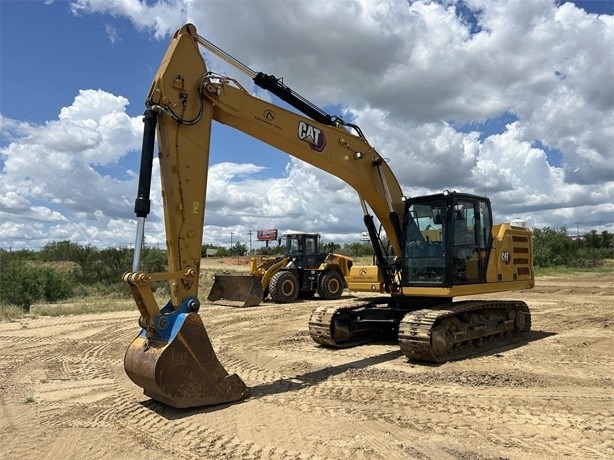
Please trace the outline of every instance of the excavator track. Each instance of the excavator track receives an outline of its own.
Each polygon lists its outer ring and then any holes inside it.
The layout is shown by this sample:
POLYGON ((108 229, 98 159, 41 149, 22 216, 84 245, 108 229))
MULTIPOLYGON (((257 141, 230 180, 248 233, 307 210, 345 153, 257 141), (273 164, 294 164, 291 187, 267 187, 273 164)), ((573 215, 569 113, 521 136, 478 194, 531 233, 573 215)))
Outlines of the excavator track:
POLYGON ((462 358, 485 351, 486 349, 510 344, 526 337, 531 328, 531 318, 528 306, 524 302, 516 301, 462 301, 431 308, 417 310, 406 314, 399 325, 398 339, 401 350, 411 360, 433 362, 442 362, 462 358))
POLYGON ((352 303, 341 306, 322 306, 315 309, 312 313, 309 320, 309 331, 312 338, 315 342, 328 347, 345 348, 376 341, 396 330, 396 321, 382 317, 366 322, 361 322, 361 315, 367 314, 371 317, 380 311, 386 314, 390 311, 386 308, 377 308, 381 304, 386 304, 390 303, 390 298, 374 298, 366 302, 352 303))

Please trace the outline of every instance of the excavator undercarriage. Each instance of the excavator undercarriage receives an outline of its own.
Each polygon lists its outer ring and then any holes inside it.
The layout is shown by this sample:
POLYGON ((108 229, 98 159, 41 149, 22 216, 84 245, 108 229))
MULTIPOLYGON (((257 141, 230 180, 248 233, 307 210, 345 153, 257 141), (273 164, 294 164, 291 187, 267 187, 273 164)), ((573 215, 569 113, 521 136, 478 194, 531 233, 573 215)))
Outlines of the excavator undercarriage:
POLYGON ((463 358, 497 346, 509 344, 527 337, 532 321, 527 304, 517 301, 471 301, 449 302, 408 311, 402 304, 395 306, 394 298, 378 298, 364 302, 335 307, 320 307, 314 310, 309 320, 309 332, 315 342, 328 347, 343 348, 371 342, 398 340, 402 352, 412 361, 441 362, 463 358))

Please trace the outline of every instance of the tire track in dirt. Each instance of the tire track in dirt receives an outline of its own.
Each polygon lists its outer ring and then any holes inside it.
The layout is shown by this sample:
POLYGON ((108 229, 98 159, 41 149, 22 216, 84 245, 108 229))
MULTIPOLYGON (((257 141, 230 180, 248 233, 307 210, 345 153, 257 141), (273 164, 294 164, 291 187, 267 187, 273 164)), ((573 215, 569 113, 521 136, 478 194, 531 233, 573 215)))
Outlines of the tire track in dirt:
MULTIPOLYGON (((364 421, 380 421, 425 433, 434 432, 444 436, 449 434, 450 419, 456 424, 462 423, 457 435, 462 436, 461 430, 467 430, 477 443, 490 443, 500 448, 511 448, 536 451, 536 445, 545 456, 561 449, 557 437, 531 435, 531 441, 527 443, 525 430, 533 427, 534 431, 576 431, 580 439, 592 436, 588 440, 563 447, 567 455, 578 457, 594 454, 594 444, 601 444, 607 452, 612 452, 612 447, 607 445, 607 439, 598 435, 603 432, 613 432, 612 411, 581 410, 587 400, 593 406, 603 403, 611 405, 613 398, 607 391, 579 397, 572 395, 559 395, 553 398, 552 392, 547 389, 537 392, 533 389, 530 396, 524 394, 519 398, 510 397, 510 383, 513 391, 522 390, 523 377, 517 382, 509 381, 515 377, 506 376, 500 390, 486 389, 486 393, 479 393, 469 401, 465 399, 458 404, 458 390, 415 384, 411 374, 400 371, 389 372, 383 380, 368 374, 366 378, 347 377, 347 372, 342 374, 343 378, 330 378, 317 382, 306 382, 298 375, 291 376, 273 373, 236 359, 231 360, 234 372, 247 375, 246 382, 260 382, 255 387, 255 397, 260 397, 268 403, 300 411, 333 414, 351 419, 357 415, 364 421), (479 432, 470 429, 477 418, 491 422, 492 426, 506 425, 520 427, 524 434, 516 435, 513 429, 499 434, 495 431, 479 432), (561 397, 557 408, 550 407, 548 412, 543 412, 540 407, 525 406, 522 398, 527 398, 539 401, 546 398, 552 406, 561 397), (418 421, 408 414, 413 409, 439 415, 434 418, 428 418, 418 421), (340 409, 340 405, 350 408, 364 403, 376 405, 362 410, 340 409), (373 402, 373 395, 377 395, 377 403, 373 402), (569 407, 577 408, 570 414, 569 407), (390 376, 396 377, 397 381, 391 381, 390 376)), ((305 354, 305 349, 298 346, 284 350, 305 354)), ((254 347, 259 350, 275 352, 267 347, 254 347)), ((322 354, 320 347, 312 349, 315 354, 322 354)), ((431 380, 433 375, 430 369, 427 374, 431 380)), ((529 385, 537 385, 541 382, 531 383, 529 377, 529 385)))
MULTIPOLYGON (((572 430, 579 426, 583 427, 583 434, 612 429, 611 414, 607 412, 582 411, 574 414, 548 412, 544 415, 539 408, 525 407, 520 399, 516 405, 506 389, 480 394, 470 401, 464 400, 459 404, 457 390, 419 385, 410 382, 392 381, 388 379, 360 378, 343 374, 315 382, 305 381, 301 375, 290 376, 274 373, 235 359, 231 361, 234 371, 246 376, 245 381, 260 381, 254 388, 254 396, 269 404, 301 412, 318 413, 324 416, 351 420, 357 417, 364 421, 377 421, 422 433, 436 433, 442 436, 450 436, 450 420, 454 420, 455 435, 462 436, 466 431, 480 443, 491 443, 500 448, 535 449, 536 445, 541 447, 543 453, 555 452, 558 447, 557 441, 534 435, 529 444, 524 437, 515 435, 513 430, 499 434, 495 431, 481 433, 471 429, 476 418, 491 420, 493 425, 532 426, 539 429, 572 430), (424 418, 412 415, 412 409, 438 415, 424 418)), ((582 457, 593 440, 583 445, 565 447, 567 454, 582 457)), ((580 399, 607 402, 612 400, 608 393, 580 399)), ((535 400, 553 396, 547 390, 535 395, 535 400)), ((359 436, 368 437, 370 432, 358 430, 359 436)), ((571 405, 568 398, 565 405, 571 405)), ((385 452, 385 444, 380 446, 385 452)))
POLYGON ((132 432, 135 436, 144 433, 155 433, 146 440, 162 452, 167 453, 175 458, 203 459, 234 458, 249 459, 272 458, 314 459, 314 455, 291 451, 274 446, 260 445, 253 441, 240 439, 235 436, 226 435, 218 430, 208 427, 206 423, 202 423, 199 410, 193 410, 181 411, 169 408, 151 400, 145 402, 141 404, 134 404, 132 395, 127 395, 124 391, 119 402, 121 409, 118 414, 113 414, 117 418, 116 423, 128 432, 132 432), (181 433, 181 437, 177 437, 176 433, 181 433))
MULTIPOLYGON (((378 386, 369 380, 353 380, 350 387, 345 379, 332 379, 313 386, 308 386, 291 393, 262 398, 268 403, 293 409, 324 414, 328 417, 341 417, 350 420, 378 421, 426 434, 435 433, 444 436, 462 436, 472 438, 479 444, 491 443, 500 448, 515 448, 549 455, 555 452, 561 452, 574 458, 583 458, 589 453, 593 456, 596 442, 606 448, 609 439, 598 435, 613 431, 612 412, 608 411, 599 412, 587 411, 572 413, 549 411, 545 413, 539 408, 525 407, 521 399, 515 400, 502 393, 495 402, 492 397, 482 397, 483 401, 471 399, 459 402, 457 395, 443 391, 434 392, 428 387, 420 388, 416 391, 403 385, 381 385, 378 396, 374 397, 373 386, 378 386), (554 431, 563 432, 576 431, 580 440, 576 445, 570 444, 561 446, 557 438, 552 435, 554 431), (490 421, 493 429, 487 432, 473 430, 477 418, 482 423, 490 421), (550 435, 539 435, 544 430, 550 431, 550 435), (533 434, 527 439, 527 431, 533 434), (510 429, 496 428, 506 426, 510 429)), ((602 396, 594 398, 581 398, 596 401, 612 402, 610 397, 602 396)), ((608 450, 603 450, 604 455, 612 450, 611 444, 608 450)))
MULTIPOLYGON (((459 402, 458 389, 437 388, 414 383, 410 377, 404 382, 387 377, 382 380, 374 377, 362 378, 346 373, 316 382, 307 382, 300 376, 276 376, 268 372, 267 384, 255 386, 255 397, 260 397, 268 403, 298 410, 352 418, 358 415, 361 420, 379 421, 422 432, 434 432, 444 436, 450 433, 450 419, 457 425, 463 421, 462 430, 470 430, 476 418, 491 420, 493 426, 506 425, 542 430, 577 431, 580 439, 590 433, 592 438, 576 446, 570 445, 564 447, 568 455, 581 456, 592 450, 591 443, 599 442, 606 447, 608 438, 598 439, 600 432, 612 432, 614 425, 611 411, 581 410, 587 401, 598 405, 602 403, 611 405, 613 399, 608 390, 584 396, 560 395, 559 408, 551 408, 546 413, 539 407, 525 406, 522 399, 548 400, 551 406, 553 402, 552 392, 547 389, 532 392, 530 396, 514 397, 506 387, 499 389, 488 388, 459 402), (439 415, 418 420, 411 413, 412 409, 439 415), (351 409, 361 404, 367 404, 367 409, 351 409), (577 407, 576 412, 568 413, 570 407, 577 407)), ((474 431, 472 435, 480 443, 492 441, 500 447, 511 447, 535 450, 535 445, 541 446, 544 454, 557 451, 560 447, 557 440, 533 435, 531 443, 527 443, 524 436, 516 436, 512 431, 497 435, 496 431, 481 433, 474 431)), ((252 366, 252 375, 264 382, 264 371, 252 366)), ((238 362, 235 366, 240 372, 249 366, 238 362)), ((398 379, 400 372, 391 372, 398 379)))
POLYGON ((76 441, 85 447, 78 458, 205 458, 349 459, 404 458, 446 460, 512 458, 614 458, 614 396, 611 391, 613 359, 610 351, 612 302, 597 292, 588 292, 585 300, 581 288, 566 284, 568 290, 557 304, 541 305, 544 295, 551 301, 554 294, 525 294, 541 306, 534 311, 537 327, 556 333, 498 356, 489 355, 439 366, 418 366, 399 358, 396 346, 386 344, 333 351, 313 344, 306 329, 308 304, 300 303, 297 308, 239 311, 233 315, 221 309, 204 313, 203 320, 219 358, 228 371, 240 375, 253 390, 252 397, 234 405, 178 411, 148 399, 124 374, 122 362, 124 352, 140 330, 136 322, 138 312, 113 316, 26 319, 22 324, 0 324, 0 373, 0 458, 30 458, 44 454, 58 458, 74 456, 75 451, 61 449, 76 441), (25 404, 20 400, 33 393, 35 402, 25 404))
MULTIPOLYGON (((109 342, 61 340, 55 342, 56 349, 44 356, 48 367, 56 372, 52 378, 39 383, 37 391, 39 422, 42 426, 57 428, 106 428, 120 426, 136 437, 147 437, 147 444, 153 445, 162 452, 181 458, 260 458, 265 454, 274 458, 289 458, 312 459, 312 455, 267 445, 261 446, 252 441, 244 441, 190 421, 189 417, 174 420, 170 420, 161 415, 167 412, 177 412, 153 401, 137 404, 133 394, 125 391, 118 384, 110 367, 117 367, 121 372, 122 363, 115 354, 109 354, 110 342, 122 342, 128 335, 135 337, 133 330, 119 335, 109 342), (172 434, 177 432, 188 433, 180 443, 172 434), (66 354, 66 345, 72 348, 72 354, 66 354), (147 436, 142 433, 155 433, 155 436, 147 436), (167 437, 164 433, 172 433, 167 437)), ((278 376, 245 363, 234 362, 245 372, 257 373, 257 380, 272 379, 278 376)), ((101 337, 109 335, 104 332, 101 337)))
MULTIPOLYGON (((406 385, 388 380, 362 379, 350 378, 351 382, 328 380, 310 386, 297 380, 297 376, 291 377, 252 365, 248 362, 235 359, 226 359, 227 365, 240 375, 245 374, 248 381, 263 383, 277 383, 273 393, 293 391, 296 396, 294 400, 283 397, 276 401, 270 396, 267 403, 291 407, 296 410, 305 410, 306 405, 309 412, 319 412, 330 416, 354 418, 358 415, 363 420, 380 421, 423 432, 433 431, 443 436, 450 435, 449 423, 433 418, 406 420, 407 410, 398 410, 413 400, 423 410, 442 414, 440 401, 429 407, 424 400, 435 393, 431 387, 420 388, 413 397, 399 398, 395 396, 407 390, 406 385), (384 404, 378 404, 377 409, 359 410, 351 409, 353 401, 368 401, 374 390, 379 391, 384 404), (339 402, 347 404, 347 408, 339 409, 339 402)), ((90 340, 83 342, 61 339, 54 344, 58 349, 43 358, 48 362, 61 362, 60 367, 66 379, 86 381, 88 389, 82 396, 86 398, 92 393, 98 394, 110 384, 111 378, 104 382, 90 380, 95 376, 102 380, 110 374, 105 368, 111 364, 121 367, 121 361, 108 355, 110 342, 124 342, 125 338, 136 336, 131 328, 110 341, 99 343, 90 340), (76 345, 85 346, 79 357, 71 356, 67 359, 63 348, 67 346, 74 349, 76 345)), ((126 413, 117 407, 117 398, 110 398, 112 406, 82 405, 78 419, 59 417, 63 410, 51 406, 48 412, 41 410, 42 423, 52 426, 80 428, 109 427, 125 419, 138 422, 138 426, 154 430, 167 429, 165 421, 156 420, 154 413, 139 411, 139 417, 126 413)), ((186 445, 185 452, 174 447, 171 453, 193 458, 193 454, 202 450, 208 454, 233 452, 246 458, 256 458, 265 451, 272 455, 288 455, 287 451, 268 446, 260 448, 251 442, 246 442, 223 436, 209 429, 203 431, 193 424, 173 424, 173 428, 193 431, 203 441, 186 445)), ((480 442, 496 440, 501 447, 529 448, 527 444, 507 435, 498 437, 495 432, 487 436, 470 430, 471 422, 459 427, 468 431, 480 442)), ((492 413, 493 406, 475 405, 453 410, 443 410, 450 418, 474 417, 479 413, 492 413)), ((540 419, 538 414, 520 411, 516 408, 509 413, 494 412, 504 422, 509 419, 530 421, 541 427, 546 421, 540 419)), ((18 345, 26 342, 32 344, 30 348, 45 347, 48 351, 50 339, 12 338, 12 342, 18 345)), ((590 414, 594 425, 604 426, 604 420, 611 414, 590 414)), ((563 430, 578 424, 583 424, 586 420, 567 420, 563 430)), ((569 455, 587 454, 585 450, 577 450, 566 448, 569 455)), ((532 444, 547 445, 547 440, 532 437, 532 444)), ((98 335, 105 338, 114 326, 113 325, 98 335)), ((72 385, 65 388, 77 393, 81 387, 72 385)), ((313 353, 322 354, 322 348, 314 347, 313 353)), ((297 347, 296 352, 305 352, 303 348, 297 347)), ((438 397, 442 400, 443 394, 439 390, 438 397)), ((455 395, 448 395, 451 402, 455 395)), ((127 407, 132 406, 131 402, 127 401, 127 407)), ((445 403, 446 408, 454 406, 445 403)), ((375 446, 384 449, 385 445, 375 446)))

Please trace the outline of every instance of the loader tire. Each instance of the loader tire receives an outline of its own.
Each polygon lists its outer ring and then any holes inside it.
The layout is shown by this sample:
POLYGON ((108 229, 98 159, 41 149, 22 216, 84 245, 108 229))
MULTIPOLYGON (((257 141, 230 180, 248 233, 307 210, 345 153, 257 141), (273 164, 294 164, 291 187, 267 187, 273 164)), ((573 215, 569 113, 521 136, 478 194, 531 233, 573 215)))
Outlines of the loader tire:
POLYGON ((328 271, 321 275, 318 281, 318 293, 321 298, 327 300, 334 300, 340 298, 344 289, 344 280, 341 274, 335 271, 328 271))
POLYGON ((280 303, 287 303, 292 302, 297 299, 299 290, 299 284, 297 279, 294 274, 288 271, 282 271, 274 274, 269 283, 269 293, 273 301, 280 303))

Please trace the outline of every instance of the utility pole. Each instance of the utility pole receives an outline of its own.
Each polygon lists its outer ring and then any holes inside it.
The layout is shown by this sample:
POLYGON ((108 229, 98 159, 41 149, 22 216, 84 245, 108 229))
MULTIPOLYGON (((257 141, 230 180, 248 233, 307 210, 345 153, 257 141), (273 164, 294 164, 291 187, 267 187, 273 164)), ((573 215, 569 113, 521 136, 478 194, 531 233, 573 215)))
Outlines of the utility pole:
POLYGON ((249 239, 249 249, 251 255, 252 247, 252 237, 253 231, 249 230, 251 231, 248 231, 249 239))
POLYGON ((232 237, 234 233, 235 232, 230 232, 230 249, 232 249, 232 244, 233 240, 232 237))

